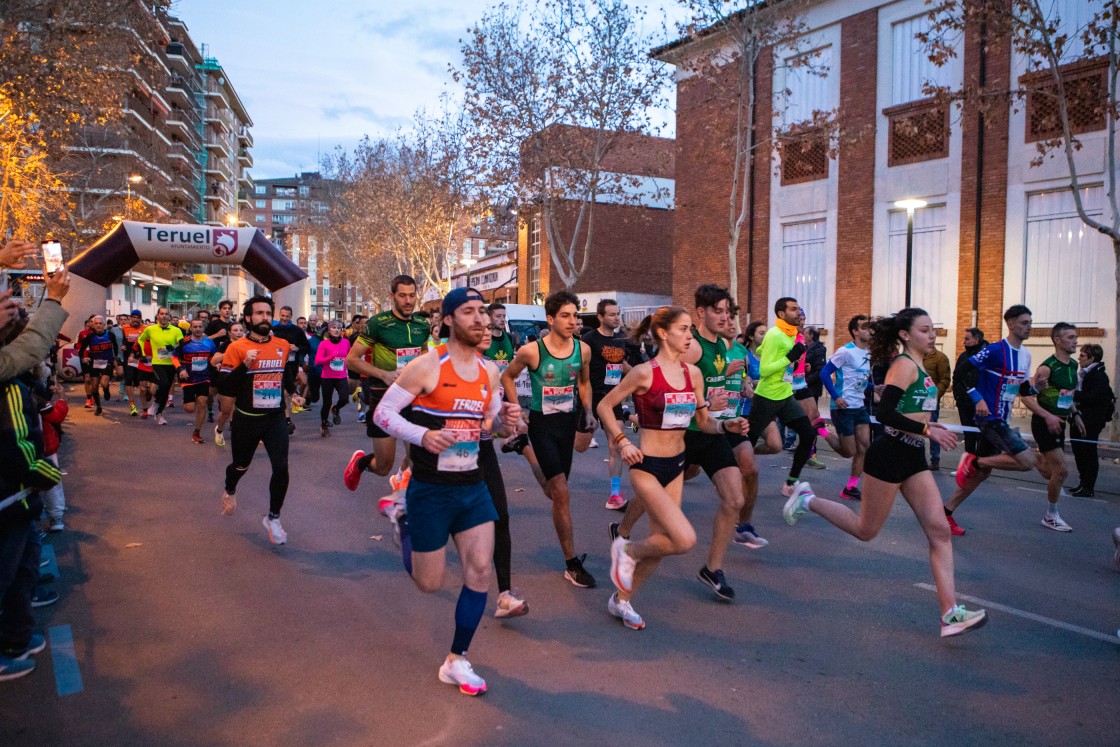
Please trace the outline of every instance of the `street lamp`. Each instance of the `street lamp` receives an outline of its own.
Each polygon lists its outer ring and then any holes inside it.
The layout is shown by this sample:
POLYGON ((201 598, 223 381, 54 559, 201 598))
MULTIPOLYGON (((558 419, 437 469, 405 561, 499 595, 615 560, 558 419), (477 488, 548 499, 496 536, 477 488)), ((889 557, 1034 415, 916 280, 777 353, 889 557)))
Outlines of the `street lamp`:
MULTIPOLYGON (((122 221, 131 217, 131 189, 133 184, 140 184, 143 180, 142 174, 132 173, 126 178, 126 202, 124 214, 121 219, 122 221)), ((128 278, 126 301, 130 307, 135 307, 135 293, 133 283, 133 279, 132 268, 130 267, 127 278, 128 278)))
POLYGON ((477 264, 477 260, 473 258, 468 257, 463 259, 461 263, 466 267, 466 278, 465 287, 470 288, 470 269, 473 265, 477 264))
POLYGON ((926 207, 928 203, 924 200, 911 198, 894 202, 895 207, 905 209, 907 213, 906 263, 905 288, 905 298, 904 307, 909 308, 911 304, 912 267, 913 247, 913 222, 915 210, 926 207))

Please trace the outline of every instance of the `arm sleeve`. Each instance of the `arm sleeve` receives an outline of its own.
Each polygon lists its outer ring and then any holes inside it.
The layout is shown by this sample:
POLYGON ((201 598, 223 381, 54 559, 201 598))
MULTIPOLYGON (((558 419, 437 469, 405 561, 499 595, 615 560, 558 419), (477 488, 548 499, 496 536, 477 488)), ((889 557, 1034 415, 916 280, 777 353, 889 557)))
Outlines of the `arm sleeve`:
POLYGON ((838 367, 830 359, 823 369, 820 374, 821 382, 833 401, 842 397, 841 393, 834 386, 833 375, 838 367))
POLYGON ((926 424, 908 417, 898 412, 897 407, 904 393, 902 389, 893 385, 887 385, 882 393, 877 413, 877 418, 882 425, 901 431, 917 435, 924 435, 926 424))
POLYGON ((392 436, 406 441, 411 444, 422 446, 422 440, 428 429, 408 421, 401 414, 401 410, 413 402, 416 397, 395 383, 389 387, 383 396, 374 413, 374 421, 377 426, 392 436))
POLYGON ((30 369, 48 356, 68 315, 58 302, 48 299, 31 318, 24 330, 9 344, 0 348, 0 381, 6 381, 30 369))

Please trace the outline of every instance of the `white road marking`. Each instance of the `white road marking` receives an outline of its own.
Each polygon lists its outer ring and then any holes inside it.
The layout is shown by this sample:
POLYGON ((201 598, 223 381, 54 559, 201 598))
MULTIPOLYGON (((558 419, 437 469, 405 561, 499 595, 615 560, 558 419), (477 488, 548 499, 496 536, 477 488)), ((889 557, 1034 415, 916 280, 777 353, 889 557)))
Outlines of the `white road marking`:
MULTIPOLYGON (((1075 625, 997 603, 987 600, 962 594, 957 594, 958 599, 980 605, 986 609, 993 609, 1036 622, 1079 634, 1114 645, 1120 645, 1120 637, 1099 632, 1075 625)), ((935 592, 937 587, 927 583, 916 583, 915 587, 935 592)))

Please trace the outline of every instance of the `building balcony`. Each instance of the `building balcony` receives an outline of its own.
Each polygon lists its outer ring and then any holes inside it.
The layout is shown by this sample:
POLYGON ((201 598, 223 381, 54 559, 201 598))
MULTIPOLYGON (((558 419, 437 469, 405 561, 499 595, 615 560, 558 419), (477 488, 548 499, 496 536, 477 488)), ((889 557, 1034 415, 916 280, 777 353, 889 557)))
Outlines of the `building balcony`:
POLYGON ((238 137, 240 144, 250 148, 253 146, 254 142, 250 129, 247 127, 240 127, 238 133, 238 137))
POLYGON ((156 120, 151 107, 150 103, 142 100, 137 96, 130 94, 125 100, 123 107, 124 112, 133 116, 141 122, 149 129, 154 129, 156 125, 156 120))
POLYGON ((238 153, 238 161, 246 168, 251 168, 253 165, 253 159, 249 151, 245 148, 241 148, 238 153))

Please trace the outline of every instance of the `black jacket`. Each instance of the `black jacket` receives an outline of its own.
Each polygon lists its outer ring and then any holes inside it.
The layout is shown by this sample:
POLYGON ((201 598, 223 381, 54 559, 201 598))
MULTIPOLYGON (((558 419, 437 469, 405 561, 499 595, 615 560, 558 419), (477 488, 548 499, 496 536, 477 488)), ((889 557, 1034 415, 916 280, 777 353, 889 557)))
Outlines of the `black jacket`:
POLYGON ((1075 402, 1087 429, 1093 430, 1094 425, 1105 425, 1111 418, 1114 411, 1115 398, 1110 386, 1110 382, 1103 363, 1099 363, 1090 370, 1085 373, 1078 390, 1075 394, 1075 402))
POLYGON ((976 354, 986 346, 988 342, 982 342, 968 347, 958 356, 952 375, 952 391, 957 404, 969 398, 968 391, 979 383, 979 371, 968 359, 976 354))
POLYGON ((0 384, 0 465, 0 501, 25 489, 32 489, 30 495, 0 511, 0 522, 7 524, 36 519, 42 509, 42 503, 36 491, 49 489, 58 483, 61 477, 60 470, 44 457, 40 415, 27 385, 19 378, 0 384))
POLYGON ((818 341, 809 345, 806 352, 806 363, 809 368, 806 374, 806 383, 815 398, 819 399, 823 393, 823 384, 821 380, 821 374, 826 364, 827 357, 825 345, 818 341))

